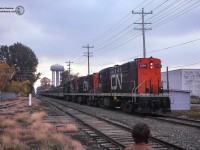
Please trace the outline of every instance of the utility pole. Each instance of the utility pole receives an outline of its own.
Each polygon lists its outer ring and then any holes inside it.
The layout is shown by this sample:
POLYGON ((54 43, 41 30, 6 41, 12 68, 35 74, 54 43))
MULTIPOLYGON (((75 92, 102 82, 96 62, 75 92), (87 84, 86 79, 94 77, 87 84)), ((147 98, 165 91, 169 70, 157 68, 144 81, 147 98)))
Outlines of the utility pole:
POLYGON ((90 48, 89 43, 86 47, 84 45, 83 48, 87 48, 88 50, 87 52, 84 52, 85 55, 84 56, 88 57, 88 76, 90 73, 90 69, 89 58, 93 56, 92 54, 94 53, 90 52, 89 51, 89 49, 92 48, 94 48, 94 46, 91 46, 90 48))
POLYGON ((69 82, 70 80, 70 76, 71 66, 70 68, 71 63, 74 63, 70 61, 69 62, 65 62, 69 64, 66 66, 70 66, 68 67, 69 75, 69 82))
POLYGON ((142 31, 143 39, 143 57, 146 58, 146 53, 145 38, 145 30, 151 30, 151 28, 145 28, 145 26, 146 24, 150 24, 152 23, 145 23, 144 20, 144 16, 147 14, 153 14, 152 10, 151 12, 144 12, 144 8, 142 8, 142 12, 136 12, 132 11, 132 14, 142 14, 142 23, 133 23, 136 24, 141 24, 142 26, 142 28, 133 28, 136 30, 141 30, 142 31))
POLYGON ((169 94, 169 78, 168 65, 166 69, 167 71, 167 90, 169 94))

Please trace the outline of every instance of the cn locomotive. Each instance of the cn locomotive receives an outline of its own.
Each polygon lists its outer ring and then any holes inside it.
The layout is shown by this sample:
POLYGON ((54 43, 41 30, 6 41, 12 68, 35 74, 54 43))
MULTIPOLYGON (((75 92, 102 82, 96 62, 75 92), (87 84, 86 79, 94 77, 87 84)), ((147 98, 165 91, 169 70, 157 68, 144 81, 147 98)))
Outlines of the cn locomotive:
POLYGON ((124 112, 131 113, 158 114, 163 114, 170 110, 170 102, 169 95, 163 92, 161 77, 161 67, 162 67, 160 59, 151 57, 149 58, 138 58, 133 61, 125 63, 121 65, 116 65, 112 67, 106 68, 96 73, 87 76, 79 77, 70 81, 63 85, 41 92, 40 93, 41 95, 60 98, 64 98, 66 100, 80 103, 84 103, 90 105, 97 105, 101 107, 108 108, 121 108, 124 112))

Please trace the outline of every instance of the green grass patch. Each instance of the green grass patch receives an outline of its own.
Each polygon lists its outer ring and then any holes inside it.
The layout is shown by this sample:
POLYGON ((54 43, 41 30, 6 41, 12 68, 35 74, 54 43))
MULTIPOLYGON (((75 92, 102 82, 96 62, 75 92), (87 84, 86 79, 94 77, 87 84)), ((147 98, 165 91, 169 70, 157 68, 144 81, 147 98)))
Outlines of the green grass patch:
POLYGON ((187 118, 200 120, 200 110, 189 110, 187 111, 172 111, 169 115, 176 117, 187 118))
POLYGON ((44 110, 43 109, 42 107, 38 105, 33 105, 35 106, 30 106, 28 110, 30 113, 40 112, 44 110))

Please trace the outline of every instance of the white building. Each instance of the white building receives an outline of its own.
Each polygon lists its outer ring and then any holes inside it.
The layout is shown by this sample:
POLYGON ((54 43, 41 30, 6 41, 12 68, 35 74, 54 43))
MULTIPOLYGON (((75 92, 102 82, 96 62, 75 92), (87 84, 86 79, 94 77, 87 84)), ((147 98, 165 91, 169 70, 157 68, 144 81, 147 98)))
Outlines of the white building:
POLYGON ((190 91, 182 90, 171 90, 169 91, 170 97, 170 106, 171 110, 190 110, 191 107, 190 102, 190 91))
MULTIPOLYGON (((180 69, 171 71, 168 72, 169 82, 169 88, 175 90, 184 90, 191 91, 191 95, 198 96, 200 96, 200 69, 180 69)), ((162 72, 161 77, 162 81, 168 81, 167 80, 167 74, 166 72, 162 72)), ((167 89, 167 85, 166 82, 164 82, 163 85, 164 89, 167 89)))

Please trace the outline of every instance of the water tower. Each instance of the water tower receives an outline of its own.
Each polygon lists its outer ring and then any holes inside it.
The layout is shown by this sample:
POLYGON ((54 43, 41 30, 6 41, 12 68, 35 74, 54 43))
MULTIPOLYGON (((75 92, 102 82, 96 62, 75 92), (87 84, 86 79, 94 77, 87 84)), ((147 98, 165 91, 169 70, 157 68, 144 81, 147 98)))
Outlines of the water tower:
POLYGON ((57 86, 61 85, 60 84, 60 76, 61 74, 64 70, 64 66, 57 64, 55 64, 51 66, 50 69, 52 72, 52 85, 57 86))

